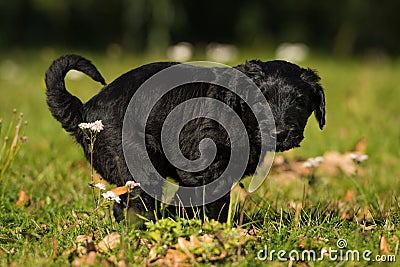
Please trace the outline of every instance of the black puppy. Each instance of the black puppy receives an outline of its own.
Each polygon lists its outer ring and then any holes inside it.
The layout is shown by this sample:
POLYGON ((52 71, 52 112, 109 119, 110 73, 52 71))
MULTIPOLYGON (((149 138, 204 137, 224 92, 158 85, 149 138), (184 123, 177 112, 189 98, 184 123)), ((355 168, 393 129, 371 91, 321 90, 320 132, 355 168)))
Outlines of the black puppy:
MULTIPOLYGON (((127 181, 135 179, 135 170, 130 170, 124 156, 122 134, 124 117, 131 99, 141 85, 160 71, 179 64, 174 62, 158 62, 145 65, 124 74, 108 85, 96 68, 89 60, 77 55, 66 55, 54 61, 46 73, 47 103, 53 115, 83 148, 86 158, 90 158, 88 142, 78 125, 83 122, 102 120, 105 129, 97 135, 93 158, 93 167, 109 183, 121 186, 127 181), (97 95, 84 104, 66 90, 64 79, 68 71, 73 69, 83 72, 105 86, 97 95)), ((211 138, 217 148, 217 154, 209 166, 203 170, 192 172, 183 170, 170 163, 162 147, 161 130, 168 115, 177 105, 192 98, 203 97, 218 99, 232 108, 244 124, 250 144, 250 150, 244 175, 253 174, 259 162, 259 158, 264 156, 261 147, 260 123, 252 112, 252 108, 243 99, 222 87, 211 83, 197 82, 180 86, 164 95, 152 109, 147 120, 145 133, 135 128, 130 129, 129 134, 145 136, 145 145, 153 166, 161 176, 174 178, 181 186, 191 187, 204 185, 217 180, 228 166, 230 157, 230 138, 222 126, 214 120, 205 118, 195 118, 185 125, 179 135, 179 147, 186 158, 193 161, 201 156, 199 145, 203 139, 211 138)), ((314 112, 321 130, 325 123, 325 99, 323 90, 319 83, 320 78, 315 72, 284 61, 273 61, 265 62, 253 60, 234 67, 251 79, 268 102, 274 119, 276 128, 268 133, 267 139, 276 141, 276 147, 266 149, 282 151, 298 146, 304 137, 303 132, 309 116, 314 112)), ((154 195, 147 193, 140 188, 135 188, 131 193, 133 197, 129 203, 129 208, 142 216, 153 219, 158 202, 153 199, 154 195)), ((203 207, 208 218, 226 221, 229 201, 229 192, 203 207)), ((124 218, 125 200, 114 206, 114 216, 118 222, 124 218)), ((140 177, 157 186, 150 170, 142 170, 148 177, 140 177)), ((240 81, 235 81, 235 76, 229 76, 229 83, 240 87, 240 81)), ((138 153, 128 160, 140 161, 142 155, 138 153)), ((219 189, 215 188, 214 192, 205 192, 206 195, 215 195, 219 189)), ((214 80, 220 79, 221 74, 215 74, 214 80)), ((145 104, 149 100, 144 98, 139 100, 145 104)), ((192 70, 205 68, 190 66, 192 70)), ((224 181, 230 186, 234 181, 224 181)), ((255 89, 238 88, 243 91, 255 89)), ((129 145, 136 146, 133 140, 129 145)))

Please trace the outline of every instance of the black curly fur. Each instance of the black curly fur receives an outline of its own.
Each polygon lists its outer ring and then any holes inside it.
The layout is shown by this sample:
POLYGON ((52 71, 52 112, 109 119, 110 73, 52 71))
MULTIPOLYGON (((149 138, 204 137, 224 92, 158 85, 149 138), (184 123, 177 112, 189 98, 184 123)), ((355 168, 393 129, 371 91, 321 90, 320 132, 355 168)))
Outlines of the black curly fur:
MULTIPOLYGON (((90 122, 101 119, 105 128, 97 136, 93 158, 93 167, 107 182, 120 186, 133 179, 126 165, 122 148, 122 125, 126 109, 133 95, 141 84, 156 73, 179 63, 173 62, 160 62, 148 64, 127 72, 108 85, 92 63, 79 55, 66 55, 54 61, 46 73, 47 101, 50 110, 55 118, 61 123, 63 128, 72 135, 83 148, 86 158, 90 157, 88 144, 78 126, 82 122, 90 122), (66 73, 73 69, 84 72, 93 79, 107 86, 85 104, 66 90, 64 80, 66 73)), ((223 128, 218 124, 206 119, 195 119, 185 126, 180 136, 180 146, 184 155, 190 159, 195 159, 199 155, 198 146, 199 142, 206 137, 211 138, 217 145, 218 153, 216 158, 206 170, 195 174, 181 171, 170 164, 163 153, 161 147, 160 132, 163 121, 171 110, 178 104, 189 98, 204 96, 216 98, 230 105, 241 118, 250 137, 251 149, 246 174, 252 174, 257 166, 261 143, 257 123, 249 108, 240 98, 229 91, 214 85, 203 83, 195 83, 182 86, 177 90, 170 91, 153 109, 146 126, 146 145, 153 163, 162 175, 175 178, 182 186, 195 186, 215 180, 224 170, 229 159, 229 140, 223 128)), ((303 132, 309 116, 314 112, 322 130, 325 123, 325 102, 324 93, 319 83, 320 78, 315 72, 284 61, 275 61, 265 62, 253 60, 235 67, 244 73, 255 82, 268 101, 276 123, 276 131, 270 136, 277 139, 276 151, 283 151, 298 146, 303 138, 303 132)), ((141 196, 130 201, 130 206, 135 212, 153 220, 157 202, 138 187, 131 194, 141 196)), ((229 193, 219 200, 205 206, 206 213, 209 217, 222 221, 226 221, 229 202, 229 193)), ((114 215, 117 221, 123 220, 124 198, 121 204, 114 204, 114 215)))

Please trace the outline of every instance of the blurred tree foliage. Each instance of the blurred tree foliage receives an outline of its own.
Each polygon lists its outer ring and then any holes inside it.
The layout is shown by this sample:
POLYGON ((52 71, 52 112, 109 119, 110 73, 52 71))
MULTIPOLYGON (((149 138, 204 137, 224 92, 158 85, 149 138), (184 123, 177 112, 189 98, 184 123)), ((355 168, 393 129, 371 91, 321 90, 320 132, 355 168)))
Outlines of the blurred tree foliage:
POLYGON ((10 1, 0 0, 0 47, 58 46, 90 48, 103 48, 112 43, 120 44, 127 49, 138 51, 164 49, 167 45, 182 41, 187 41, 197 44, 206 44, 210 42, 222 42, 248 46, 265 44, 271 47, 281 42, 303 42, 314 48, 344 56, 371 50, 381 51, 389 53, 398 53, 400 17, 397 13, 400 8, 400 1, 382 0, 326 0, 322 1, 308 0, 245 0, 205 0, 201 1, 187 0, 111 0, 107 1, 91 0, 16 0, 10 1))

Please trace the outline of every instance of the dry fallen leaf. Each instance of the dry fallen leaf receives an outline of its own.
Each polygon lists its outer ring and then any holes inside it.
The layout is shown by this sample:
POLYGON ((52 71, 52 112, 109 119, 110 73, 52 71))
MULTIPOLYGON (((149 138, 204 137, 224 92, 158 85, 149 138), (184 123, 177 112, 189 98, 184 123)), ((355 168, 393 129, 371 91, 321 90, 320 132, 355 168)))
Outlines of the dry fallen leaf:
POLYGON ((201 235, 200 240, 204 243, 209 244, 213 242, 213 237, 211 235, 207 234, 206 234, 202 236, 201 235))
POLYGON ((350 189, 348 190, 347 190, 343 198, 344 201, 347 202, 352 202, 356 192, 355 191, 354 189, 350 189))
POLYGON ((19 197, 15 204, 17 206, 28 207, 30 204, 30 197, 24 192, 26 191, 20 190, 19 195, 19 197))
POLYGON ((85 255, 89 252, 92 251, 96 251, 96 249, 94 243, 93 237, 89 235, 80 235, 76 237, 75 242, 77 245, 76 249, 79 254, 81 255, 85 255))
POLYGON ((195 262, 195 258, 193 254, 190 252, 188 247, 197 247, 202 245, 200 243, 196 236, 192 235, 190 238, 190 242, 185 239, 181 237, 178 238, 178 246, 186 255, 186 256, 190 258, 192 262, 195 262), (195 238, 192 238, 193 237, 195 238))
POLYGON ((126 186, 120 186, 122 187, 117 187, 110 190, 116 195, 117 196, 118 196, 128 193, 128 187, 126 186))
POLYGON ((376 229, 377 226, 375 225, 371 225, 367 226, 363 224, 360 224, 360 226, 362 229, 362 230, 366 231, 370 231, 376 229))
POLYGON ((94 251, 90 251, 87 256, 86 260, 86 264, 92 266, 90 265, 94 265, 96 258, 96 252, 94 251))
POLYGON ((300 235, 299 240, 298 247, 303 250, 307 248, 307 239, 305 237, 301 236, 300 235))
POLYGON ((111 251, 115 249, 119 246, 120 242, 121 235, 117 232, 114 232, 108 235, 102 240, 97 244, 97 247, 100 252, 107 252, 111 251))
POLYGON ((168 249, 166 254, 165 257, 161 258, 158 259, 150 264, 150 265, 154 266, 158 266, 179 267, 189 267, 193 265, 187 262, 187 258, 188 258, 186 254, 178 250, 172 249, 168 249))
POLYGON ((336 151, 331 151, 324 153, 324 157, 323 155, 324 160, 319 167, 319 171, 320 170, 330 175, 335 175, 339 173, 343 173, 347 175, 351 175, 355 173, 357 169, 355 164, 348 154, 342 154, 336 151))
POLYGON ((76 258, 73 262, 72 265, 75 266, 91 266, 95 264, 96 256, 97 255, 96 252, 92 251, 85 255, 81 256, 76 258))
POLYGON ((354 218, 354 214, 355 216, 354 210, 348 209, 347 209, 343 211, 341 215, 341 218, 344 220, 352 221, 354 218))
POLYGON ((382 234, 380 239, 380 243, 379 245, 380 249, 380 253, 381 257, 383 255, 390 255, 392 254, 389 249, 388 246, 387 240, 385 236, 385 235, 382 234))
POLYGON ((367 139, 368 138, 364 137, 360 139, 356 144, 353 150, 355 152, 357 152, 361 154, 365 154, 367 146, 367 139))

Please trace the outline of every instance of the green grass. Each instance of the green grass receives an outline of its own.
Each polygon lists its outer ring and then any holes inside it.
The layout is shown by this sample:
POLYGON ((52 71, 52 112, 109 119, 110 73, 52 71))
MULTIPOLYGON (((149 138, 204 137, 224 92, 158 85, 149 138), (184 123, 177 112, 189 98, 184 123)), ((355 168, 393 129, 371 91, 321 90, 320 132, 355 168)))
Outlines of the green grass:
MULTIPOLYGON (((358 60, 339 60, 324 56, 315 56, 300 65, 318 69, 326 92, 327 110, 327 126, 321 133, 314 118, 310 118, 301 148, 288 155, 290 159, 314 157, 329 151, 348 152, 362 138, 366 138, 369 159, 359 167, 364 175, 327 175, 318 173, 312 183, 300 177, 292 180, 268 179, 258 191, 247 197, 243 189, 236 188, 232 199, 237 208, 235 217, 245 214, 251 221, 238 228, 236 218, 229 225, 212 222, 203 223, 198 220, 166 219, 148 223, 148 230, 127 229, 123 223, 117 224, 109 219, 107 206, 89 217, 94 208, 90 188, 90 165, 84 160, 81 150, 50 115, 45 102, 44 73, 52 60, 64 52, 45 50, 40 51, 0 53, 0 118, 7 123, 11 120, 12 109, 22 112, 29 123, 25 131, 29 141, 22 146, 13 163, 0 182, 0 264, 18 266, 58 266, 71 264, 88 256, 76 240, 79 235, 93 236, 95 245, 111 232, 121 233, 121 241, 115 250, 96 253, 95 266, 124 262, 129 265, 171 265, 171 258, 180 259, 190 266, 196 264, 208 266, 215 265, 256 266, 264 264, 275 266, 307 266, 302 262, 280 262, 274 253, 272 262, 257 260, 257 253, 267 247, 268 251, 314 250, 320 252, 322 248, 336 249, 337 239, 346 239, 348 249, 362 251, 371 250, 371 258, 379 254, 381 236, 386 236, 389 251, 398 257, 400 212, 400 108, 398 104, 400 97, 400 63, 397 59, 381 62, 358 60), (30 197, 30 205, 16 206, 20 189, 30 197), (354 190, 352 201, 344 199, 349 190, 354 190), (353 212, 354 216, 343 220, 343 212, 353 212), (81 224, 76 223, 80 219, 85 219, 81 224)), ((161 57, 125 55, 117 58, 85 52, 80 52, 93 61, 108 81, 134 67, 150 61, 166 59, 161 57)), ((100 85, 83 76, 80 80, 67 80, 67 87, 83 100, 87 100, 100 89, 100 85)), ((307 262, 308 266, 336 266, 382 265, 382 263, 329 260, 307 262)), ((265 52, 247 51, 238 62, 248 58, 269 59, 265 52)))

